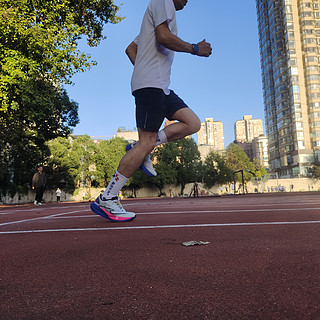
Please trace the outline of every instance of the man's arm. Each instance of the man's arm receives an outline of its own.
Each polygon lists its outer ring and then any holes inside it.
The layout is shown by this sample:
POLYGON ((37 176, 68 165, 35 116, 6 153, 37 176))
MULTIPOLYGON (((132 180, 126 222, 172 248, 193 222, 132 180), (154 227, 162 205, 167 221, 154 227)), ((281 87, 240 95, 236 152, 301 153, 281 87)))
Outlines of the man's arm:
MULTIPOLYGON (((156 38, 158 43, 167 48, 174 51, 179 52, 193 53, 193 48, 192 44, 184 41, 175 35, 170 32, 167 22, 165 22, 156 27, 156 38)), ((211 45, 204 40, 198 43, 199 51, 197 55, 207 57, 211 56, 212 50, 211 45)))
POLYGON ((35 187, 36 182, 37 178, 36 174, 34 174, 32 180, 32 189, 36 188, 35 187))
POLYGON ((125 51, 125 52, 134 66, 135 62, 135 61, 137 53, 138 45, 133 41, 127 48, 125 51))

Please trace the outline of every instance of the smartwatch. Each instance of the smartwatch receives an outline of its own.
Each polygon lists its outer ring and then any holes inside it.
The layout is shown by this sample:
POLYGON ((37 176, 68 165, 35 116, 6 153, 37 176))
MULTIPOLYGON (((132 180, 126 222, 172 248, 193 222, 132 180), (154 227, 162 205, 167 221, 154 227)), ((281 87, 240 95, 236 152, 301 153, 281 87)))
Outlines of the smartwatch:
POLYGON ((197 55, 199 51, 199 48, 197 44, 192 44, 193 50, 192 54, 195 55, 197 55))

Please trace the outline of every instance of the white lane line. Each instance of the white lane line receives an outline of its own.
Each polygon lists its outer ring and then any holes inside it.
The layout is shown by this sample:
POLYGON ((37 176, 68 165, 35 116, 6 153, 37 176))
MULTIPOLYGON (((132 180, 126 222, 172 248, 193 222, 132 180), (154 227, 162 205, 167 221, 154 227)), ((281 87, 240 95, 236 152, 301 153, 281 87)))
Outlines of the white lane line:
MULTIPOLYGON (((179 214, 190 214, 213 213, 233 213, 256 212, 265 212, 284 211, 307 211, 320 210, 320 208, 285 208, 281 209, 279 208, 277 209, 251 209, 229 210, 204 210, 194 211, 196 210, 188 211, 167 211, 145 212, 142 213, 136 212, 137 215, 146 215, 179 214)), ((90 212, 89 210, 84 211, 80 210, 75 211, 67 212, 47 216, 28 219, 4 223, 0 224, 0 228, 2 226, 26 222, 43 219, 60 218, 69 219, 80 218, 94 217, 98 216, 94 214, 87 215, 64 217, 66 215, 75 213, 90 212)))
POLYGON ((55 217, 69 214, 83 212, 78 210, 79 211, 74 211, 63 213, 56 214, 47 216, 34 218, 21 220, 17 221, 15 221, 3 223, 0 224, 0 227, 3 226, 15 224, 20 223, 33 221, 38 220, 45 219, 49 219, 55 217))
MULTIPOLYGON (((135 212, 138 214, 150 214, 177 213, 207 213, 230 212, 253 212, 258 211, 256 212, 263 211, 263 212, 270 211, 276 211, 274 210, 281 211, 288 211, 309 210, 320 210, 320 208, 282 208, 284 209, 278 208, 271 208, 269 209, 235 209, 223 210, 225 209, 217 210, 203 210, 195 211, 197 210, 189 211, 159 211, 143 213, 135 212)), ((8 215, 16 213, 17 212, 0 212, 0 215, 8 215)), ((84 207, 85 211, 89 211, 91 210, 86 207, 84 207)), ((39 212, 39 210, 31 210, 28 212, 35 211, 39 212)), ((167 207, 171 209, 173 207, 167 207)), ((72 207, 75 208, 77 207, 72 207)))
POLYGON ((54 207, 49 207, 43 206, 45 207, 39 207, 27 209, 15 209, 9 210, 2 212, 0 210, 0 215, 5 214, 11 214, 25 212, 31 212, 49 210, 65 209, 74 208, 72 209, 81 208, 86 208, 89 206, 85 205, 75 205, 73 206, 63 206, 65 207, 60 206, 54 207))
POLYGON ((36 230, 14 231, 6 231, 0 232, 0 235, 15 234, 41 233, 66 232, 94 231, 101 231, 124 230, 130 230, 153 229, 158 229, 181 228, 192 228, 215 227, 234 227, 253 226, 257 226, 280 225, 295 225, 316 224, 320 224, 320 221, 296 221, 294 222, 272 222, 250 223, 237 223, 215 224, 203 224, 181 225, 173 225, 151 226, 146 226, 124 227, 118 227, 96 228, 85 228, 63 229, 54 229, 36 230))
MULTIPOLYGON (((73 209, 80 208, 88 208, 89 204, 80 204, 78 205, 65 206, 49 207, 35 207, 27 209, 10 209, 6 211, 2 212, 0 210, 0 215, 6 215, 23 212, 32 212, 41 210, 45 209, 46 210, 51 210, 62 209, 75 208, 73 209)), ((286 203, 282 202, 281 203, 259 204, 254 204, 256 203, 251 204, 249 203, 245 205, 247 206, 261 207, 282 206, 292 206, 296 204, 301 205, 306 204, 310 204, 317 205, 319 204, 314 201, 310 201, 306 202, 290 202, 286 203)), ((123 203, 124 207, 132 207, 130 206, 142 207, 152 205, 156 205, 159 207, 165 207, 172 208, 172 206, 167 203, 160 203, 154 202, 142 203, 136 202, 138 203, 123 203)), ((173 200, 172 202, 176 205, 178 206, 183 205, 183 202, 176 202, 173 200)), ((221 206, 222 205, 221 200, 220 201, 219 205, 221 206)), ((208 206, 205 202, 204 207, 208 206)))
MULTIPOLYGON (((166 211, 144 212, 134 212, 138 215, 149 215, 170 214, 174 214, 179 213, 177 214, 190 213, 194 214, 209 213, 232 213, 253 212, 264 212, 285 211, 304 211, 306 210, 311 211, 316 210, 320 210, 320 208, 284 208, 282 209, 245 209, 223 210, 201 210, 195 211, 197 210, 187 211, 166 211)), ((79 217, 79 218, 84 217, 90 217, 90 215, 85 215, 87 216, 77 216, 63 217, 64 219, 79 217)), ((96 216, 94 213, 92 216, 96 216)), ((79 211, 82 212, 84 211, 79 211)))
MULTIPOLYGON (((194 199, 191 199, 192 203, 188 202, 189 203, 182 201, 168 200, 168 201, 164 203, 152 202, 153 201, 143 203, 137 202, 125 203, 124 201, 123 204, 125 206, 142 206, 140 207, 148 206, 152 205, 152 206, 156 205, 160 207, 162 206, 169 207, 170 207, 170 204, 178 205, 196 205, 198 204, 192 200, 194 199)), ((284 206, 300 204, 300 205, 307 204, 320 204, 320 201, 316 201, 313 199, 309 200, 311 201, 294 201, 286 202, 280 201, 282 202, 264 202, 258 204, 254 202, 255 203, 247 203, 244 205, 253 206, 268 206, 279 205, 284 206)), ((209 204, 217 204, 221 205, 229 203, 228 199, 220 199, 217 201, 207 201, 203 202, 202 206, 206 206, 209 204)), ((237 203, 233 201, 233 205, 237 205, 237 203)))
POLYGON ((197 210, 189 211, 171 211, 155 212, 135 213, 138 215, 148 215, 159 214, 163 214, 170 213, 168 214, 179 213, 193 213, 197 214, 202 213, 231 213, 252 212, 264 212, 285 211, 301 211, 310 210, 308 211, 316 210, 320 210, 320 208, 287 208, 279 209, 281 208, 277 208, 275 209, 241 209, 221 210, 203 210, 195 211, 197 210))
MULTIPOLYGON (((252 210, 248 209, 250 210, 220 210, 212 211, 214 210, 206 211, 178 211, 148 212, 144 212, 142 213, 136 212, 137 215, 148 215, 177 214, 190 213, 194 214, 209 213, 231 213, 236 212, 234 213, 249 212, 255 212, 259 211, 264 212, 272 212, 276 211, 274 209, 270 209, 252 210)), ((89 215, 67 216, 61 216, 57 217, 53 216, 48 218, 57 219, 69 219, 88 218, 97 217, 96 213, 89 215)), ((294 209, 277 209, 277 211, 294 211, 307 210, 311 211, 312 210, 320 210, 320 208, 296 208, 294 209)))

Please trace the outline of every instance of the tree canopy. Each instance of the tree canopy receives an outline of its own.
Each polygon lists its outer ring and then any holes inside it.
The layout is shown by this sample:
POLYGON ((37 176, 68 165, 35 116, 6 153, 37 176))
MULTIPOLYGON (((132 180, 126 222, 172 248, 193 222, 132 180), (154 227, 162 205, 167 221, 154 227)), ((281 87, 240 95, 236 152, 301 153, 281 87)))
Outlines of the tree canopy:
POLYGON ((312 164, 311 169, 310 167, 309 172, 311 176, 311 178, 316 180, 320 179, 320 162, 317 156, 316 159, 312 164))
MULTIPOLYGON (((231 143, 226 149, 226 163, 229 168, 234 172, 238 171, 239 170, 244 170, 244 179, 245 181, 249 181, 252 177, 253 175, 247 171, 254 171, 254 164, 252 163, 247 155, 241 147, 234 143, 231 143)), ((242 182, 241 181, 241 174, 237 172, 236 177, 236 181, 242 182)))
POLYGON ((227 165, 226 157, 219 154, 219 153, 213 151, 208 154, 205 160, 204 165, 204 169, 203 180, 206 187, 210 188, 216 184, 224 184, 229 183, 233 181, 233 169, 227 165))
POLYGON ((78 50, 78 42, 81 38, 86 39, 89 46, 97 46, 104 37, 102 33, 104 23, 118 23, 121 19, 117 14, 119 7, 109 0, 0 0, 0 151, 0 183, 4 191, 26 186, 31 174, 37 165, 46 161, 48 154, 46 142, 59 136, 67 136, 78 122, 78 105, 68 97, 67 91, 63 89, 63 84, 70 83, 73 75, 78 72, 83 72, 96 64, 89 55, 78 50))
MULTIPOLYGON (((168 184, 173 184, 181 187, 180 195, 184 194, 185 184, 203 181, 206 187, 210 188, 217 184, 221 185, 233 182, 233 173, 239 168, 245 170, 250 167, 260 177, 266 170, 257 162, 248 162, 239 149, 233 146, 228 149, 231 153, 228 160, 228 153, 222 154, 211 151, 202 164, 197 146, 192 139, 184 139, 172 142, 161 145, 151 154, 157 176, 152 178, 145 175, 141 170, 137 170, 127 183, 125 188, 131 190, 135 197, 139 189, 150 184, 156 186, 159 190, 159 197, 163 194, 164 187, 168 184), (233 161, 234 167, 230 167, 230 157, 233 161)), ((125 148, 127 141, 122 138, 114 138, 109 140, 96 142, 87 135, 81 136, 70 135, 69 137, 58 137, 45 144, 48 149, 47 160, 45 167, 48 188, 54 188, 59 187, 72 192, 78 187, 98 187, 105 188, 109 182, 118 166, 121 159, 125 153, 125 148)), ((28 159, 27 154, 30 148, 27 147, 16 154, 28 159)), ((36 160, 31 157, 20 170, 22 174, 29 164, 36 160)), ((26 181, 30 183, 35 168, 30 171, 26 181)), ((246 172, 249 180, 252 175, 246 172)))

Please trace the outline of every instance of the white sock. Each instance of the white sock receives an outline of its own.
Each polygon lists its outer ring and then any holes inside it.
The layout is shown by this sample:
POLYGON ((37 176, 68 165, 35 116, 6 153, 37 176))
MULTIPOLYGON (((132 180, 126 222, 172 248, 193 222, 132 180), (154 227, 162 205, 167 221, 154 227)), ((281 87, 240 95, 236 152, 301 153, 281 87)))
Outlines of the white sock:
POLYGON ((108 185, 102 196, 103 197, 106 199, 110 199, 114 197, 117 197, 120 191, 128 180, 130 180, 122 175, 117 171, 116 171, 114 175, 108 185))
POLYGON ((166 143, 168 141, 167 138, 166 134, 165 134, 164 130, 162 130, 158 132, 156 140, 156 145, 154 146, 157 146, 161 144, 166 143))

